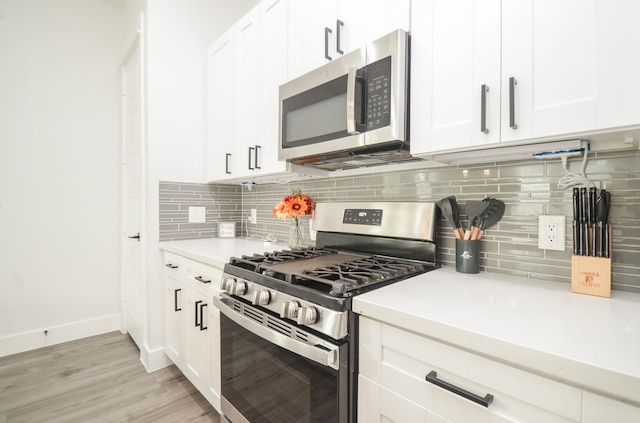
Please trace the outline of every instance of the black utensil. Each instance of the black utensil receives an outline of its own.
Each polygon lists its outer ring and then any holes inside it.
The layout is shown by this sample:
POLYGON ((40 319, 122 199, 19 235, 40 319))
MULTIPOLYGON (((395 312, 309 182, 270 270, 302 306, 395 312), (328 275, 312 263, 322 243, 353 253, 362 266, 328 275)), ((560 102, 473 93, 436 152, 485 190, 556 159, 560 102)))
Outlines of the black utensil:
POLYGON ((457 202, 454 196, 450 196, 440 200, 436 203, 442 212, 444 216, 454 229, 454 234, 456 239, 463 239, 463 233, 462 229, 458 226, 459 222, 457 202))
POLYGON ((590 246, 589 250, 591 256, 597 256, 597 240, 599 236, 598 231, 597 221, 596 198, 596 187, 590 187, 589 192, 590 214, 589 218, 590 228, 590 246))
POLYGON ((479 217, 489 205, 487 201, 477 201, 467 201, 466 205, 466 209, 469 220, 469 228, 464 234, 464 239, 468 241, 471 237, 473 227, 477 227, 479 217))
POLYGON ((491 213, 483 219, 480 225, 477 237, 474 239, 481 239, 485 231, 489 228, 495 225, 503 217, 505 209, 505 204, 500 200, 493 198, 490 201, 490 207, 491 213))

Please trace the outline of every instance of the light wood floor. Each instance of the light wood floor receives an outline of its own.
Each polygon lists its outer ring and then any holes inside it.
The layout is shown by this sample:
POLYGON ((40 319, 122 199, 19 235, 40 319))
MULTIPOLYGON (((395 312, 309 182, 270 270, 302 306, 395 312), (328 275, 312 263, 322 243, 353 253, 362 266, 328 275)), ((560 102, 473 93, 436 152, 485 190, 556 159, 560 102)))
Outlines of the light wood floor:
POLYGON ((113 332, 101 335, 0 358, 0 423, 81 422, 220 422, 220 417, 213 407, 202 397, 174 365, 148 374, 139 360, 139 351, 128 335, 113 332))

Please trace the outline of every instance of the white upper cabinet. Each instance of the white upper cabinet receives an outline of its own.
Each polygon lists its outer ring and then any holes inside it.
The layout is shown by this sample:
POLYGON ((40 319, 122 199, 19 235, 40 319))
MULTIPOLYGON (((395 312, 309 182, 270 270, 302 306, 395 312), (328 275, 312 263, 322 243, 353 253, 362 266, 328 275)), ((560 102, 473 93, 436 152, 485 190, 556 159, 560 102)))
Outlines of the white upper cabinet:
POLYGON ((267 174, 285 171, 287 167, 286 162, 278 161, 279 127, 279 86, 287 81, 288 71, 287 67, 288 47, 288 0, 265 0, 260 5, 260 12, 261 30, 260 45, 261 77, 260 86, 261 100, 260 98, 261 109, 258 115, 261 133, 259 141, 255 146, 254 166, 260 173, 267 174))
POLYGON ((260 102, 260 75, 262 71, 260 60, 260 10, 256 7, 235 24, 236 53, 235 58, 236 79, 235 84, 235 137, 234 142, 240 150, 239 155, 240 161, 229 177, 236 177, 242 175, 248 175, 255 171, 255 147, 258 143, 262 133, 260 129, 258 116, 263 108, 260 102))
POLYGON ((323 64, 360 47, 396 29, 410 30, 410 0, 327 0, 313 0, 309 1, 294 0, 290 1, 289 29, 289 79, 293 79, 323 64))
POLYGON ((558 139, 575 134, 584 134, 640 123, 640 82, 636 76, 640 70, 640 0, 526 0, 474 2, 469 0, 451 5, 445 0, 416 1, 412 2, 412 153, 421 154, 509 142, 540 139, 558 139))
POLYGON ((208 72, 207 103, 207 120, 208 124, 207 133, 207 180, 220 180, 230 177, 237 167, 236 160, 239 166, 239 151, 236 147, 235 137, 235 35, 232 28, 213 44, 208 50, 207 65, 208 72))
POLYGON ((481 2, 466 0, 453 2, 445 0, 413 1, 412 17, 411 98, 411 142, 412 154, 473 146, 500 142, 500 0, 489 0, 481 2))

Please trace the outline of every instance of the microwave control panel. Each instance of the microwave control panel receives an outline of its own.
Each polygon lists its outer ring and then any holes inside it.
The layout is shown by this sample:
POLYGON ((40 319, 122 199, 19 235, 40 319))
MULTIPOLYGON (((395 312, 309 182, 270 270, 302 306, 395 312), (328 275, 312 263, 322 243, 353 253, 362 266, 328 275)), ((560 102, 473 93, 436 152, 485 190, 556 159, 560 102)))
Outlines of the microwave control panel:
POLYGON ((366 130, 368 131, 384 127, 390 125, 391 109, 390 99, 391 97, 391 57, 389 56, 365 67, 367 80, 366 130))

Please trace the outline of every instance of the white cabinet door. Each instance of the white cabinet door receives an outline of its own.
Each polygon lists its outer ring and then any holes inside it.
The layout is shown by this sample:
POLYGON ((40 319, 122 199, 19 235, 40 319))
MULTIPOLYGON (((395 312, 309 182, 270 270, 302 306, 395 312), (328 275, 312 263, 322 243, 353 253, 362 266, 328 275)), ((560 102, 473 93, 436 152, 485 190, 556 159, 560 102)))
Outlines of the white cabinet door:
POLYGON ((481 3, 471 0, 453 2, 445 0, 417 0, 412 3, 411 25, 412 31, 411 90, 411 149, 413 154, 425 153, 500 142, 500 0, 488 0, 481 3))
POLYGON ((207 177, 209 181, 229 178, 238 170, 235 162, 239 162, 239 150, 236 146, 235 139, 235 51, 234 32, 232 28, 213 44, 208 51, 207 65, 208 79, 208 115, 207 119, 208 125, 207 177))
POLYGON ((259 12, 258 8, 255 8, 235 24, 236 59, 235 104, 236 109, 235 116, 235 125, 236 129, 234 142, 239 148, 238 155, 239 161, 234 163, 237 168, 232 171, 231 177, 255 174, 255 145, 259 142, 260 132, 258 116, 262 108, 259 99, 261 66, 260 65, 260 46, 259 39, 260 35, 259 12))
POLYGON ((358 421, 367 422, 408 423, 428 423, 433 422, 446 423, 446 420, 427 420, 427 410, 368 379, 360 375, 358 378, 358 421))
POLYGON ((388 34, 397 29, 410 30, 411 16, 411 0, 340 0, 338 3, 337 18, 342 24, 339 29, 336 21, 336 33, 335 48, 341 50, 344 54, 362 47, 368 43, 388 34), (339 30, 340 43, 337 39, 339 30))
POLYGON ((179 366, 186 362, 186 338, 185 334, 186 322, 186 289, 181 283, 165 275, 165 332, 166 336, 165 343, 165 352, 174 363, 179 366))
POLYGON ((261 175, 286 171, 286 163, 278 160, 279 128, 279 86, 287 81, 288 33, 288 16, 289 0, 264 0, 260 5, 261 36, 260 37, 261 85, 260 113, 259 114, 261 134, 260 140, 255 145, 256 164, 261 175))
POLYGON ((601 423, 605 422, 626 423, 636 423, 640 421, 640 408, 598 395, 585 391, 583 394, 583 408, 582 423, 601 423))
POLYGON ((187 325, 186 332, 188 349, 187 347, 186 367, 193 377, 189 379, 198 383, 194 383, 200 391, 208 390, 210 386, 211 368, 211 320, 209 310, 211 306, 212 299, 202 295, 190 289, 187 296, 187 325))
POLYGON ((289 57, 288 61, 289 79, 293 79, 335 58, 334 38, 335 34, 335 23, 337 19, 337 0, 292 0, 289 5, 289 32, 288 39, 289 57))
POLYGON ((595 129, 597 120, 598 79, 597 22, 598 0, 517 0, 502 3, 502 101, 503 105, 502 126, 502 142, 595 129), (511 84, 511 78, 515 78, 515 83, 511 84))

